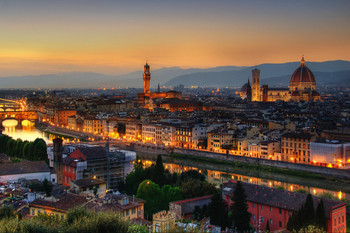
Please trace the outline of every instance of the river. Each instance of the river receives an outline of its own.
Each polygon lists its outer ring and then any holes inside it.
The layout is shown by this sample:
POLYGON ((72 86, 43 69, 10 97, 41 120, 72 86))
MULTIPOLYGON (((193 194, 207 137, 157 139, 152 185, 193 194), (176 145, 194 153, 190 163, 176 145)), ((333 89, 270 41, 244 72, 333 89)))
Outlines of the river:
MULTIPOLYGON (((317 195, 322 195, 332 196, 339 199, 344 199, 342 198, 350 199, 350 182, 348 181, 321 180, 309 178, 288 175, 263 172, 245 169, 237 169, 228 165, 220 165, 201 162, 198 162, 175 159, 163 156, 163 162, 165 169, 168 169, 172 173, 174 172, 179 173, 190 170, 196 170, 205 176, 207 181, 219 187, 221 184, 230 180, 236 180, 249 183, 288 190, 291 191, 305 191, 317 195)), ((154 164, 157 156, 148 156, 143 158, 144 167, 150 166, 154 164)))
MULTIPOLYGON (((313 194, 318 195, 326 193, 337 198, 343 198, 350 199, 350 182, 329 180, 318 180, 310 178, 263 172, 246 169, 238 169, 228 165, 221 165, 202 162, 198 162, 175 159, 163 156, 164 165, 166 169, 173 173, 174 172, 180 173, 184 171, 195 170, 205 175, 207 181, 218 186, 223 183, 232 179, 255 184, 268 186, 269 187, 282 188, 291 191, 304 190, 313 194)), ((20 129, 6 128, 2 133, 8 135, 15 139, 19 138, 23 140, 33 141, 37 138, 43 138, 47 144, 52 143, 53 138, 58 137, 57 135, 42 132, 34 127, 21 127, 20 129)), ((156 162, 156 156, 144 158, 144 166, 149 166, 156 162)), ((75 139, 70 138, 65 138, 61 136, 61 137, 65 142, 69 142, 75 139)))
POLYGON ((33 126, 23 127, 4 127, 4 129, 2 133, 7 135, 11 137, 15 140, 19 138, 20 139, 29 141, 33 141, 37 138, 39 138, 43 139, 46 143, 47 144, 51 144, 53 139, 57 137, 59 137, 63 139, 63 141, 67 143, 75 141, 80 141, 76 139, 71 137, 65 137, 60 135, 56 135, 51 133, 43 132, 33 126))

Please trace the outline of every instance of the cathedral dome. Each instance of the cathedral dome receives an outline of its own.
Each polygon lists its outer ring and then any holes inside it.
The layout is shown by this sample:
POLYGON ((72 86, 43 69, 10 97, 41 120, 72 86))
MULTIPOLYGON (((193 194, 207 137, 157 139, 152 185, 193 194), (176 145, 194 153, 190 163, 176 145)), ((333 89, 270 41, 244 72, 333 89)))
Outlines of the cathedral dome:
POLYGON ((246 93, 249 88, 251 91, 251 86, 249 80, 248 81, 248 82, 243 85, 240 92, 245 93, 246 93))
POLYGON ((304 83, 306 84, 307 83, 312 85, 316 85, 315 77, 314 76, 310 69, 309 69, 306 67, 304 57, 303 57, 301 61, 301 62, 300 66, 296 69, 291 77, 290 81, 290 85, 291 87, 295 86, 299 86, 304 83))

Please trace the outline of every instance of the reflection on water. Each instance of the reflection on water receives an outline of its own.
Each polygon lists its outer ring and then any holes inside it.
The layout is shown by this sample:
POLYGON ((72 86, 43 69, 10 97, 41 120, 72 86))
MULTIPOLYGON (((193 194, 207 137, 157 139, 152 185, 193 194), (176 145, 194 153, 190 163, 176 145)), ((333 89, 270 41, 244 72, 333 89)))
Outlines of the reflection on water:
POLYGON ((3 134, 5 134, 11 137, 16 140, 18 138, 23 140, 23 141, 27 140, 28 141, 33 141, 37 138, 41 138, 42 139, 48 144, 52 143, 53 139, 58 137, 62 139, 64 143, 71 143, 80 142, 80 140, 75 138, 69 137, 59 136, 54 134, 42 132, 31 125, 22 125, 21 129, 20 129, 13 127, 5 127, 3 134))
MULTIPOLYGON (((335 197, 340 199, 344 198, 348 199, 350 198, 350 194, 343 191, 337 191, 302 185, 285 182, 278 181, 269 179, 260 178, 238 174, 231 173, 200 168, 197 167, 187 166, 171 163, 163 163, 165 168, 169 170, 172 173, 180 173, 191 170, 196 170, 205 176, 208 182, 214 184, 218 186, 223 183, 227 182, 230 180, 235 180, 258 185, 263 185, 265 186, 284 189, 289 191, 293 191, 304 190, 315 195, 319 195, 327 193, 335 197)), ((148 167, 156 163, 150 160, 146 160, 142 162, 144 167, 148 167)))
POLYGON ((14 127, 8 128, 10 127, 5 127, 5 131, 2 133, 11 137, 16 140, 17 139, 19 138, 23 140, 23 141, 27 140, 28 141, 33 141, 37 138, 41 138, 42 139, 47 143, 51 142, 50 141, 49 138, 45 136, 46 135, 37 129, 32 127, 22 127, 22 129, 15 129, 14 127))

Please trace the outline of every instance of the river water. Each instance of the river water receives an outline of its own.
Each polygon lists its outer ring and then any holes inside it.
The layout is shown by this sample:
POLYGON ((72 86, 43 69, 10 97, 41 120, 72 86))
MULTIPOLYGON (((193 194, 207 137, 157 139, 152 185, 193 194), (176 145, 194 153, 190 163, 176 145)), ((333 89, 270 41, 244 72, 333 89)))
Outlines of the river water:
MULTIPOLYGON (((218 186, 223 183, 232 179, 259 185, 264 185, 269 187, 282 188, 291 191, 304 190, 315 195, 319 195, 325 193, 337 198, 345 198, 350 199, 350 182, 327 180, 318 180, 309 178, 301 177, 279 174, 275 174, 245 169, 238 169, 228 165, 220 165, 200 162, 181 160, 177 160, 163 156, 163 159, 165 168, 172 172, 180 173, 184 171, 193 170, 197 170, 205 176, 208 182, 212 183, 218 186)), ((47 144, 52 143, 53 138, 58 137, 56 135, 45 133, 33 127, 23 127, 20 129, 10 129, 6 128, 2 133, 8 135, 15 139, 19 138, 23 140, 33 141, 37 138, 43 138, 47 144)), ((156 157, 157 156, 145 158, 143 161, 145 166, 150 166, 155 163, 156 157)), ((62 138, 65 142, 69 142, 70 138, 62 138)))
POLYGON ((8 128, 10 127, 5 127, 2 133, 7 135, 11 137, 15 140, 19 138, 20 139, 29 141, 33 141, 37 138, 39 138, 43 139, 46 143, 47 144, 51 144, 54 138, 58 137, 62 138, 64 142, 68 143, 73 141, 77 141, 78 140, 71 137, 66 137, 53 134, 40 131, 40 130, 35 128, 34 126, 30 126, 30 127, 20 127, 13 128, 15 127, 8 128))
MULTIPOLYGON (((205 176, 207 181, 219 187, 222 183, 228 182, 230 180, 235 180, 270 187, 279 188, 291 191, 303 191, 308 192, 314 195, 322 195, 333 196, 334 198, 341 199, 345 198, 350 200, 350 182, 342 181, 337 182, 331 179, 329 180, 323 180, 301 177, 279 174, 275 174, 263 172, 259 172, 246 169, 237 169, 227 165, 219 165, 200 162, 181 160, 176 160, 163 156, 163 162, 165 169, 168 169, 172 173, 174 172, 179 173, 190 170, 196 170, 205 176)), ((156 157, 152 158, 148 157, 143 162, 144 166, 147 167, 155 163, 156 157)))

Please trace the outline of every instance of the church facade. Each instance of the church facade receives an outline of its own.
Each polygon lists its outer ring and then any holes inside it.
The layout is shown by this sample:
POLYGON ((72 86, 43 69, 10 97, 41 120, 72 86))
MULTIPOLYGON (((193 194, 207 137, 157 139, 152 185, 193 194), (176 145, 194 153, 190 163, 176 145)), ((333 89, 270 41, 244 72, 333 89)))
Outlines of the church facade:
POLYGON ((265 102, 286 101, 293 101, 297 102, 302 101, 317 101, 321 100, 321 96, 316 90, 316 80, 313 74, 310 69, 309 70, 305 64, 304 56, 302 58, 301 63, 299 67, 295 70, 291 77, 290 81, 289 88, 269 88, 268 85, 260 85, 260 69, 252 69, 252 75, 251 98, 246 90, 250 90, 250 86, 249 82, 243 86, 240 93, 241 97, 246 96, 247 100, 251 99, 251 101, 265 102))

